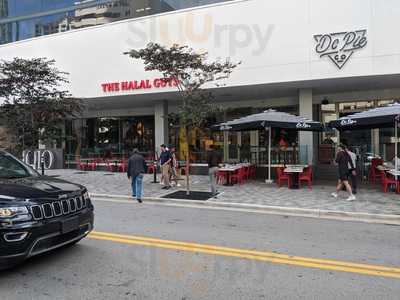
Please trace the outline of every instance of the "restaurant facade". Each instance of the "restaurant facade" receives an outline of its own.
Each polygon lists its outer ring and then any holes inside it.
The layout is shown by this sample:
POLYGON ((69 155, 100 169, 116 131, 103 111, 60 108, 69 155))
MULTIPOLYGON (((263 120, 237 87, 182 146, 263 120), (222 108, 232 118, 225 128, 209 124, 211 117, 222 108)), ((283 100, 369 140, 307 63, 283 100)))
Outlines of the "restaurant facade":
MULTIPOLYGON (((152 157, 161 144, 176 146, 181 159, 189 147, 192 163, 205 163, 205 154, 211 143, 221 147, 226 161, 248 161, 262 166, 267 163, 267 133, 263 131, 235 132, 211 131, 212 125, 270 109, 302 116, 325 123, 353 113, 393 103, 400 99, 400 39, 393 35, 394 30, 400 27, 400 2, 393 0, 340 0, 335 2, 324 0, 294 0, 276 1, 254 0, 231 1, 210 1, 174 10, 161 10, 153 14, 136 16, 101 25, 76 28, 72 30, 16 41, 0 46, 1 59, 44 57, 55 59, 58 68, 69 73, 70 83, 66 86, 74 97, 81 98, 87 108, 80 119, 66 120, 62 137, 52 146, 63 149, 68 162, 80 157, 115 155, 126 155, 135 146, 152 157), (143 63, 122 54, 126 51, 145 47, 148 42, 157 42, 166 45, 178 44, 187 45, 199 51, 208 51, 210 60, 228 59, 241 63, 228 80, 223 80, 218 87, 211 84, 205 87, 213 92, 217 104, 224 108, 223 112, 209 118, 206 126, 191 130, 188 146, 185 142, 185 132, 168 119, 168 114, 178 111, 179 99, 174 83, 160 80, 160 74, 145 71, 143 63)), ((330 165, 336 145, 344 140, 363 156, 378 154, 389 160, 394 156, 394 129, 375 129, 340 133, 331 129, 323 133, 295 132, 288 130, 276 130, 272 133, 273 163, 296 162, 317 165, 330 165)))

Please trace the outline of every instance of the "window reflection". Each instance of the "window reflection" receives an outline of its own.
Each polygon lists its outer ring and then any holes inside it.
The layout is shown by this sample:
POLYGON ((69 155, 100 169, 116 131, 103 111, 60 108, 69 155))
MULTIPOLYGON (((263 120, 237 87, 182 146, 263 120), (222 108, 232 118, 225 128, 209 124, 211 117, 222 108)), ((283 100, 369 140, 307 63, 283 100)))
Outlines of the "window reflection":
POLYGON ((135 117, 95 118, 71 120, 66 122, 66 154, 72 157, 84 157, 105 158, 106 156, 121 157, 127 156, 132 149, 136 148, 145 153, 151 153, 154 149, 154 116, 143 117, 135 117))
POLYGON ((7 18, 17 17, 18 19, 11 22, 0 24, 0 44, 3 44, 24 39, 82 28, 105 24, 131 18, 135 18, 176 10, 197 6, 229 1, 232 0, 120 0, 86 0, 82 1, 64 0, 0 0, 0 20, 6 22, 7 18))

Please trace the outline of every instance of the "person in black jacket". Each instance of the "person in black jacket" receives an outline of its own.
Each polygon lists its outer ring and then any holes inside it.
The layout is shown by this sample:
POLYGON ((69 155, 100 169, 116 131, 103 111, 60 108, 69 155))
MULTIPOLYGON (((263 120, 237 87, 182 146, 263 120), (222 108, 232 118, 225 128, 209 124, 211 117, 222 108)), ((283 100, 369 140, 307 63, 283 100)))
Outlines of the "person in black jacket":
POLYGON ((355 167, 352 160, 350 156, 346 151, 346 147, 345 145, 341 145, 338 147, 338 151, 335 162, 337 163, 338 167, 338 184, 336 190, 336 192, 332 193, 333 198, 337 198, 338 197, 338 193, 345 187, 347 191, 349 194, 347 201, 352 201, 356 200, 356 198, 353 193, 350 185, 348 179, 349 181, 349 169, 353 170, 356 168, 355 167))
POLYGON ((138 203, 142 203, 143 183, 143 177, 147 170, 147 166, 144 157, 139 153, 138 149, 133 149, 133 155, 129 158, 128 162, 127 175, 129 180, 131 180, 132 186, 132 197, 137 199, 138 203))

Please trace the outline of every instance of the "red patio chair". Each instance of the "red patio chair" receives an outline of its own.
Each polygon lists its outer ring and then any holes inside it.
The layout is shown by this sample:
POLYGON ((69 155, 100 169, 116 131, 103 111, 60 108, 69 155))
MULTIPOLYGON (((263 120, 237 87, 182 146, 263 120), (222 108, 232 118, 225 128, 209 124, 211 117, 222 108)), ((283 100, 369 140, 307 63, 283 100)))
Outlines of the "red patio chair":
POLYGON ((396 193, 399 194, 400 194, 400 182, 397 183, 397 188, 396 193))
POLYGON ((231 182, 232 183, 236 183, 240 185, 244 183, 245 177, 245 169, 242 167, 232 174, 230 178, 231 182))
POLYGON ((288 183, 288 188, 291 188, 292 184, 292 178, 290 174, 286 174, 284 173, 284 169, 283 167, 279 167, 275 170, 277 170, 277 183, 279 187, 281 187, 283 182, 287 181, 288 183))
POLYGON ((121 173, 127 172, 127 164, 128 166, 127 160, 123 159, 125 160, 120 161, 117 165, 118 172, 123 172, 121 173))
POLYGON ((218 171, 216 174, 217 184, 222 185, 226 183, 227 181, 227 172, 222 171, 218 171))
POLYGON ((399 186, 397 181, 393 176, 388 174, 384 172, 383 174, 382 181, 383 192, 386 193, 387 193, 390 186, 394 185, 396 192, 399 188, 399 186))
POLYGON ((244 168, 243 166, 244 172, 244 178, 245 180, 249 180, 250 178, 250 166, 245 166, 244 168))
POLYGON ((88 170, 92 171, 96 171, 97 169, 97 161, 95 160, 91 161, 90 161, 87 166, 88 170))
POLYGON ((377 169, 377 168, 379 165, 383 165, 383 160, 381 159, 376 158, 372 159, 370 168, 369 173, 369 182, 371 182, 374 184, 375 184, 377 179, 382 182, 384 176, 384 172, 377 169))
POLYGON ((83 162, 79 159, 77 159, 76 164, 77 164, 77 168, 82 171, 86 171, 87 170, 87 166, 86 163, 83 162))
POLYGON ((312 169, 311 167, 307 167, 299 176, 298 183, 300 189, 301 187, 301 182, 307 182, 309 189, 312 189, 312 184, 313 178, 312 169))
POLYGON ((114 171, 114 167, 113 163, 109 160, 106 160, 106 169, 108 172, 112 172, 114 171))
POLYGON ((256 179, 256 173, 257 169, 255 165, 251 165, 250 168, 250 178, 252 179, 256 179))
POLYGON ((154 174, 156 168, 155 167, 153 163, 151 163, 147 165, 147 168, 148 174, 154 174))

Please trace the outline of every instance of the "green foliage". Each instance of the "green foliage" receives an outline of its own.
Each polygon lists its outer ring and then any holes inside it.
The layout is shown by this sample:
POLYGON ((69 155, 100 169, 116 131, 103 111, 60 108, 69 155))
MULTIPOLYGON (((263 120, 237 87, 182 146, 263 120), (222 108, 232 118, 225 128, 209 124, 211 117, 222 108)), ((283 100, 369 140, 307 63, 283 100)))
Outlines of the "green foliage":
POLYGON ((205 119, 213 113, 218 111, 218 107, 212 103, 213 98, 212 93, 203 90, 202 87, 208 83, 212 83, 216 86, 220 86, 218 82, 229 77, 238 64, 230 62, 229 59, 222 61, 208 62, 208 52, 198 53, 191 48, 187 46, 174 45, 170 48, 154 43, 149 43, 145 48, 138 50, 134 50, 124 53, 135 59, 143 60, 146 71, 157 71, 161 73, 166 80, 174 80, 177 86, 181 99, 182 100, 177 113, 171 116, 173 120, 178 120, 181 126, 201 126, 205 119))
POLYGON ((67 117, 73 117, 79 115, 82 109, 82 105, 80 101, 72 98, 68 91, 61 89, 62 85, 69 82, 66 80, 67 73, 59 71, 55 66, 55 61, 43 58, 27 59, 15 58, 11 61, 4 61, 0 62, 0 108, 2 121, 12 135, 16 144, 20 151, 26 148, 37 148, 39 140, 45 144, 50 144, 56 139, 60 137, 60 126, 67 117))
MULTIPOLYGON (((233 63, 228 60, 211 62, 208 61, 208 53, 198 53, 188 46, 180 46, 176 44, 169 48, 155 43, 149 43, 145 48, 138 50, 134 50, 124 53, 135 59, 143 60, 146 71, 156 71, 161 73, 166 81, 172 81, 176 84, 181 100, 177 113, 171 114, 169 117, 171 122, 179 124, 186 132, 186 143, 188 146, 188 129, 191 127, 201 127, 208 117, 218 111, 218 107, 213 103, 212 93, 201 88, 210 82, 219 87, 218 81, 229 77, 238 64, 233 63)), ((189 182, 189 156, 189 148, 186 157, 186 183, 187 193, 189 196, 190 191, 189 182)))

